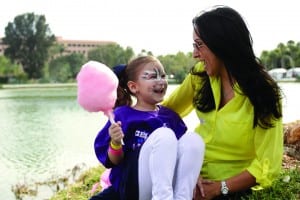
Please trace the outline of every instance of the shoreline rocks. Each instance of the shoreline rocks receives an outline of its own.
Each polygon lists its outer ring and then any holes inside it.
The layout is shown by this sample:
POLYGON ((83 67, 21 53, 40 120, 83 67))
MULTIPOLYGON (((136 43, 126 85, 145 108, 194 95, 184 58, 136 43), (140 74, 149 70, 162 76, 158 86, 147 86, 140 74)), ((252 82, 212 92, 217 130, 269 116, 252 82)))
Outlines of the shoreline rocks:
POLYGON ((76 164, 72 169, 68 169, 64 174, 65 175, 58 175, 54 176, 48 180, 42 182, 28 183, 26 181, 18 183, 12 186, 11 190, 14 193, 17 200, 29 200, 42 199, 47 200, 45 199, 50 199, 54 194, 79 180, 80 176, 83 172, 87 170, 88 166, 84 163, 80 163, 82 164, 76 164))
POLYGON ((285 152, 287 155, 292 157, 298 160, 300 160, 300 120, 297 120, 297 121, 284 125, 284 142, 285 152))

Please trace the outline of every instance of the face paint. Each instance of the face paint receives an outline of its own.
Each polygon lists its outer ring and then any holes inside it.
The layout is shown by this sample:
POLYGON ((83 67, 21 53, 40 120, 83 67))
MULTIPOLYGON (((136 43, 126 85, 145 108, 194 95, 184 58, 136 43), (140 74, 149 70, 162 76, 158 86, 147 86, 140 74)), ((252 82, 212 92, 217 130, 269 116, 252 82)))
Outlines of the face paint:
POLYGON ((142 76, 140 77, 143 78, 144 80, 155 81, 165 80, 166 76, 165 74, 160 72, 157 68, 154 68, 153 71, 146 70, 144 71, 142 76))

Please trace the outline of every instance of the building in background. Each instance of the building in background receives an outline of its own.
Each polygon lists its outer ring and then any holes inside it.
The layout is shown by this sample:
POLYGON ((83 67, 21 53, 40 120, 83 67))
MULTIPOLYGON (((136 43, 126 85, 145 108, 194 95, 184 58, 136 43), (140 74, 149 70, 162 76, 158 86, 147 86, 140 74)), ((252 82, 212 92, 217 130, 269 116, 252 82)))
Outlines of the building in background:
POLYGON ((295 81, 300 80, 300 67, 293 67, 289 69, 281 68, 275 68, 268 71, 268 72, 271 76, 273 78, 277 81, 295 81))
POLYGON ((291 69, 287 70, 286 77, 289 78, 300 78, 300 67, 292 67, 294 68, 289 68, 291 69))
MULTIPOLYGON (((72 40, 64 39, 61 37, 56 37, 56 41, 57 43, 62 45, 63 49, 62 55, 64 55, 74 53, 80 53, 86 56, 87 58, 88 51, 104 45, 113 44, 117 44, 116 42, 108 41, 88 40, 72 40)), ((2 38, 0 38, 0 55, 4 55, 4 51, 6 47, 7 46, 3 44, 2 38)))
POLYGON ((274 68, 268 71, 268 72, 271 76, 273 78, 278 81, 279 80, 283 79, 284 78, 285 78, 287 70, 284 68, 274 68))
POLYGON ((56 37, 56 42, 59 44, 63 45, 64 50, 63 53, 64 54, 79 53, 84 54, 87 58, 88 51, 104 45, 113 44, 117 44, 116 42, 108 41, 87 40, 70 40, 64 39, 61 37, 56 37))

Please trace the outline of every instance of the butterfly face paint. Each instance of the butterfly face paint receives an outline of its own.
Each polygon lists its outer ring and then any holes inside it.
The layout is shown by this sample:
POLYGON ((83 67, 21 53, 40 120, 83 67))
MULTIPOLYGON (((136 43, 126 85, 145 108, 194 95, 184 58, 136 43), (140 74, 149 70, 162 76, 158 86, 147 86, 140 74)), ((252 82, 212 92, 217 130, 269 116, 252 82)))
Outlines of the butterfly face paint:
POLYGON ((147 70, 144 71, 141 77, 142 79, 150 81, 166 81, 166 74, 163 72, 162 72, 156 68, 154 68, 153 71, 147 70))
POLYGON ((167 85, 166 74, 162 71, 156 68, 153 68, 153 72, 152 70, 145 70, 142 74, 141 78, 146 81, 153 84, 152 88, 154 93, 164 94, 167 88, 167 85))

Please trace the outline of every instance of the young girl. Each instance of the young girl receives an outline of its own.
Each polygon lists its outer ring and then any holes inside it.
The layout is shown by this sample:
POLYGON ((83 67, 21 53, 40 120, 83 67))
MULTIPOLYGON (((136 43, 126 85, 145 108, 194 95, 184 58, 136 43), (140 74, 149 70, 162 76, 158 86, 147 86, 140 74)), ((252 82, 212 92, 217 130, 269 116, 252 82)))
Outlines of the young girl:
POLYGON ((173 111, 165 107, 158 105, 164 98, 167 88, 167 84, 166 75, 163 67, 159 60, 151 56, 141 56, 132 60, 127 66, 121 65, 113 68, 119 79, 118 96, 114 112, 116 123, 112 124, 108 121, 102 130, 97 135, 94 146, 97 157, 102 164, 107 168, 111 168, 111 172, 109 177, 112 185, 89 200, 138 200, 136 199, 145 200, 155 199, 162 200, 175 200, 179 199, 192 200, 193 192, 202 164, 202 159, 193 160, 194 155, 204 155, 204 143, 199 135, 194 133, 185 133, 187 129, 181 118, 173 111), (131 95, 136 98, 135 104, 132 103, 131 95), (122 139, 125 145, 122 146, 122 139))

